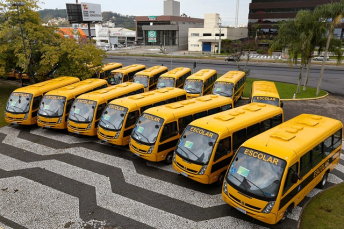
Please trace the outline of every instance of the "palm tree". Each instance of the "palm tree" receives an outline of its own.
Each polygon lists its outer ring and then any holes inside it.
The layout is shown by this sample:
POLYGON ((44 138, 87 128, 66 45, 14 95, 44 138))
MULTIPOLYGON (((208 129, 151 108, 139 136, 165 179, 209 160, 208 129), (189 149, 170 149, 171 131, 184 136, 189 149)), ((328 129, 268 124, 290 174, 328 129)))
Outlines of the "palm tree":
POLYGON ((317 88, 316 95, 318 95, 320 91, 320 87, 324 71, 325 64, 326 58, 327 57, 330 44, 330 42, 333 36, 335 27, 339 24, 340 24, 344 14, 344 0, 340 1, 342 2, 338 2, 326 4, 319 6, 315 9, 315 13, 317 17, 322 18, 323 22, 327 25, 328 32, 328 36, 326 45, 324 53, 324 56, 320 73, 320 75, 317 88))

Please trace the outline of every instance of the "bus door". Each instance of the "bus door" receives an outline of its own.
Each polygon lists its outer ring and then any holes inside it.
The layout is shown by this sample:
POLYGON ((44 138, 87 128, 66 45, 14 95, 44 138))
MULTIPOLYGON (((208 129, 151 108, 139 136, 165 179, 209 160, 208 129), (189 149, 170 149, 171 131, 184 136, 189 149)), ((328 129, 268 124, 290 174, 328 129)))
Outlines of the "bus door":
POLYGON ((139 110, 133 110, 135 111, 130 111, 127 115, 127 117, 125 121, 124 122, 125 124, 122 130, 123 130, 123 137, 122 144, 125 145, 129 144, 129 141, 131 133, 134 127, 137 120, 139 119, 140 115, 141 115, 139 110))
POLYGON ((212 162, 211 160, 209 166, 211 166, 211 168, 209 178, 210 183, 212 183, 218 180, 219 179, 223 180, 229 164, 230 164, 232 158, 231 153, 231 137, 228 137, 223 139, 218 142, 216 150, 214 150, 214 156, 212 162))
POLYGON ((173 152, 178 141, 180 136, 177 127, 177 123, 178 122, 174 121, 173 122, 164 124, 158 144, 157 151, 157 161, 161 161, 166 159, 166 161, 170 164, 172 161, 173 152), (169 155, 167 159, 166 156, 169 155))
MULTIPOLYGON (((97 133, 97 128, 102 114, 107 105, 106 103, 102 103, 104 104, 99 104, 96 111, 96 115, 94 119, 93 118, 93 122, 95 122, 94 127, 90 127, 94 129, 93 134, 96 135, 97 133)), ((93 126, 93 123, 92 124, 93 126)))
POLYGON ((156 88, 156 84, 154 76, 151 76, 149 80, 149 84, 148 88, 149 86, 149 91, 157 89, 156 88))

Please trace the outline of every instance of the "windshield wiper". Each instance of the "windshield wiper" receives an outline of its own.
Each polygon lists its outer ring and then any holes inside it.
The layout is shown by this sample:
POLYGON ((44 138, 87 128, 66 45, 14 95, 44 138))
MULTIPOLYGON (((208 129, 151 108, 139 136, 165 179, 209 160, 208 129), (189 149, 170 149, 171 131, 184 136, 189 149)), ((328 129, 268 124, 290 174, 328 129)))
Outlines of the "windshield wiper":
POLYGON ((187 90, 192 91, 198 93, 200 93, 197 89, 189 88, 187 88, 186 91, 189 91, 187 90))
POLYGON ((213 94, 218 93, 221 95, 223 94, 229 96, 227 97, 231 97, 232 96, 227 93, 220 91, 215 91, 217 92, 213 92, 215 93, 213 94))
POLYGON ((47 111, 51 112, 52 115, 56 113, 57 113, 57 111, 53 111, 49 109, 42 109, 42 112, 47 111))
MULTIPOLYGON (((233 177, 238 181, 239 181, 240 185, 238 186, 241 186, 242 182, 243 181, 241 181, 236 177, 229 171, 229 174, 233 177)), ((244 187, 246 191, 248 191, 245 185, 242 186, 244 187)))
POLYGON ((103 119, 100 120, 103 122, 105 121, 114 127, 116 130, 116 126, 107 120, 103 119))
MULTIPOLYGON (((75 117, 76 114, 85 119, 86 122, 87 120, 89 119, 81 115, 74 112, 73 114, 75 118, 76 116, 75 117)), ((79 119, 78 120, 79 122, 79 119)))
POLYGON ((179 149, 184 152, 185 156, 187 156, 188 160, 189 158, 189 157, 187 153, 182 149, 179 147, 176 149, 176 152, 179 152, 177 150, 179 149))
POLYGON ((138 134, 139 133, 140 135, 144 137, 147 141, 147 143, 151 143, 147 137, 140 133, 139 132, 137 133, 138 132, 134 131, 135 134, 139 136, 138 134))
POLYGON ((21 108, 16 106, 12 106, 10 107, 14 107, 19 109, 23 112, 25 111, 21 108))
POLYGON ((251 181, 249 180, 245 177, 244 176, 244 180, 245 180, 249 182, 259 189, 262 193, 266 199, 267 199, 266 195, 265 195, 263 190, 256 185, 251 181))

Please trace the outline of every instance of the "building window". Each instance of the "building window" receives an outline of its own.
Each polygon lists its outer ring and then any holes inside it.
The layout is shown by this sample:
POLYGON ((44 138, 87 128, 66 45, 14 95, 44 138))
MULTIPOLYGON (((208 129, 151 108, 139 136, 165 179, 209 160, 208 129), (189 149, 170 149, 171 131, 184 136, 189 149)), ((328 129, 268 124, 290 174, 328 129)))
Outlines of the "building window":
POLYGON ((191 36, 199 36, 199 33, 191 33, 191 36))
POLYGON ((203 33, 203 36, 212 36, 212 34, 210 33, 203 33))
POLYGON ((199 47, 199 44, 190 44, 190 47, 199 47))

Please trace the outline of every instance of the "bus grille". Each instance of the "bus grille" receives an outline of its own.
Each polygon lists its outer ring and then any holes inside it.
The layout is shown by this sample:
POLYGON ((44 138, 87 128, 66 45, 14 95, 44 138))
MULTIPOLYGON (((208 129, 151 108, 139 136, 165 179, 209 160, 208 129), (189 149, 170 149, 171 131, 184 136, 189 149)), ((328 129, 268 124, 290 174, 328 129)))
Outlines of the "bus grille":
POLYGON ((258 207, 256 207, 246 203, 242 204, 242 202, 237 198, 230 194, 228 195, 239 204, 243 206, 245 206, 251 209, 252 210, 257 211, 255 212, 259 212, 260 210, 260 208, 258 207))
POLYGON ((178 167, 180 167, 180 169, 181 169, 188 172, 195 174, 199 173, 198 172, 198 171, 190 169, 184 166, 177 162, 178 167))
POLYGON ((75 131, 84 131, 88 128, 79 128, 69 125, 69 127, 75 131))
POLYGON ((114 139, 114 136, 112 136, 106 135, 100 132, 98 132, 101 137, 108 139, 114 139))
POLYGON ((132 144, 131 145, 134 150, 139 152, 142 153, 146 154, 147 152, 148 151, 141 150, 136 147, 132 144))
POLYGON ((8 119, 11 121, 21 121, 25 119, 21 118, 12 118, 7 116, 7 120, 8 119))
POLYGON ((57 122, 50 122, 42 121, 40 118, 39 122, 43 124, 57 124, 57 122))

